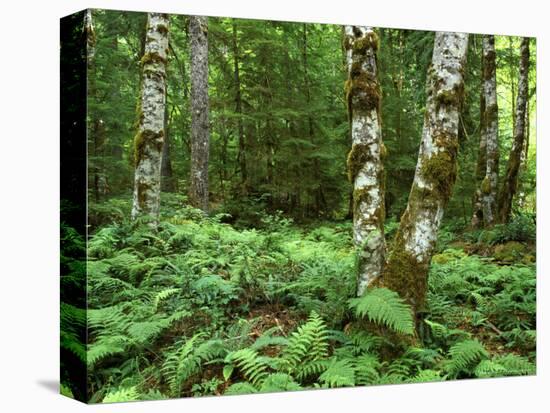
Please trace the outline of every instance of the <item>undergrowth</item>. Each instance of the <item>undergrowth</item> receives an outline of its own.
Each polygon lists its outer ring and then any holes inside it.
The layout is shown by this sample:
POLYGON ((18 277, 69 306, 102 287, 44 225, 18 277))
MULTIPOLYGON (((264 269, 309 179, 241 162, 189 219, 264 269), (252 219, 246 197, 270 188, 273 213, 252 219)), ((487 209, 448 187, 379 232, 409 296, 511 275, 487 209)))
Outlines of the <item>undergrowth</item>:
MULTIPOLYGON (((91 402, 109 402, 218 394, 233 394, 394 383, 427 382, 454 379, 535 374, 536 337, 535 304, 535 265, 521 262, 505 265, 491 258, 470 253, 468 246, 481 242, 477 233, 461 235, 446 229, 432 263, 429 279, 428 305, 421 341, 415 333, 410 309, 393 291, 382 288, 369 290, 363 297, 354 298, 355 263, 350 224, 327 223, 307 230, 277 216, 263 220, 262 229, 234 229, 223 214, 207 217, 198 210, 180 207, 174 201, 174 208, 165 211, 157 232, 152 232, 146 221, 133 222, 117 219, 117 210, 110 211, 105 224, 93 228, 88 243, 88 349, 70 326, 83 324, 83 311, 74 306, 63 305, 64 332, 61 345, 87 362, 91 402)), ((531 241, 515 223, 510 229, 495 228, 500 235, 492 238, 490 245, 511 240, 509 236, 521 231, 522 243, 531 241)), ((82 241, 76 236, 69 247, 82 248, 82 241)), ((70 383, 62 383, 66 393, 70 392, 70 383)), ((66 257, 67 265, 78 265, 66 257)))

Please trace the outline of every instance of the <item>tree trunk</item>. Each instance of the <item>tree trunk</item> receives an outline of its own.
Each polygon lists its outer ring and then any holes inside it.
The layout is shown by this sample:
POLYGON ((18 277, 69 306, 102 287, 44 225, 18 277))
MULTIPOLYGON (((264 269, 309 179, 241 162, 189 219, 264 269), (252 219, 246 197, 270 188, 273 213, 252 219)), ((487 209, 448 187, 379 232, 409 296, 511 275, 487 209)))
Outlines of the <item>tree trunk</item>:
POLYGON ((357 295, 362 295, 369 284, 381 276, 385 260, 384 217, 384 172, 382 157, 385 150, 382 140, 380 116, 380 88, 377 75, 377 63, 378 37, 372 28, 359 26, 346 26, 344 41, 347 59, 348 77, 345 88, 348 113, 351 125, 352 147, 347 159, 348 175, 353 185, 353 235, 354 242, 359 251, 359 265, 357 279, 357 295))
POLYGON ((482 42, 482 95, 480 139, 480 152, 478 166, 478 173, 482 173, 481 179, 478 181, 480 185, 476 192, 476 198, 477 202, 474 207, 473 227, 490 227, 495 223, 498 180, 499 147, 498 142, 498 110, 496 88, 496 56, 494 35, 484 35, 482 42))
POLYGON ((526 111, 526 104, 528 96, 529 49, 529 38, 522 38, 520 51, 521 55, 517 97, 515 117, 514 139, 507 165, 506 172, 500 192, 498 203, 499 220, 502 224, 508 222, 511 214, 512 202, 517 189, 518 173, 520 166, 525 137, 526 111))
POLYGON ((191 16, 189 20, 189 27, 191 58, 191 163, 189 198, 191 204, 207 213, 209 200, 208 183, 209 141, 209 112, 208 89, 208 41, 207 37, 208 29, 207 17, 197 16, 191 16))
POLYGON ((148 13, 144 52, 141 62, 142 68, 141 91, 138 118, 138 130, 135 139, 135 180, 132 213, 132 217, 135 218, 140 215, 150 215, 156 224, 158 220, 160 204, 160 179, 161 159, 164 136, 166 96, 166 71, 168 44, 168 33, 169 19, 168 14, 148 13))
POLYGON ((460 107, 463 100, 464 80, 463 76, 469 35, 462 33, 436 32, 431 66, 428 71, 427 86, 427 100, 422 137, 415 174, 407 206, 400 223, 383 277, 382 284, 397 292, 411 305, 418 321, 424 309, 429 265, 437 239, 437 235, 445 208, 450 198, 457 174, 458 131, 460 107))
POLYGON ((165 132, 161 163, 161 191, 166 192, 175 192, 175 185, 171 160, 170 143, 170 138, 168 108, 168 104, 166 104, 165 117, 165 124, 164 128, 165 132))
MULTIPOLYGON (((89 144, 87 148, 91 149, 90 154, 93 160, 91 169, 92 183, 91 187, 94 199, 97 203, 102 192, 101 181, 102 168, 100 164, 100 156, 103 143, 103 135, 102 126, 98 118, 94 117, 89 124, 88 134, 89 132, 88 140, 89 144)), ((96 36, 93 18, 92 9, 87 9, 85 13, 84 22, 84 29, 86 38, 87 72, 87 77, 88 99, 97 99, 95 62, 96 40, 96 36)))
POLYGON ((232 31, 234 74, 235 100, 235 108, 237 115, 238 143, 238 160, 241 178, 241 189, 243 193, 247 193, 248 183, 245 136, 242 115, 242 107, 241 84, 240 79, 239 58, 238 35, 236 22, 233 22, 232 27, 232 31))

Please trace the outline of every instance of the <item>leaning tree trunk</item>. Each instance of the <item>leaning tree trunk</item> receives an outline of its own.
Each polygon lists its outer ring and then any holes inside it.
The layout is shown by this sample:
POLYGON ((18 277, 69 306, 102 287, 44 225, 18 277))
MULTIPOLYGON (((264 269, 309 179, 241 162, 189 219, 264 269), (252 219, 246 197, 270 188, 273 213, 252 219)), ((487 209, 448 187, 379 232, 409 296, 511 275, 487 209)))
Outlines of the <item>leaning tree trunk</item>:
POLYGON ((474 204, 474 214, 473 221, 474 227, 490 227, 495 223, 496 215, 496 210, 498 179, 499 148, 498 141, 498 110, 496 88, 496 56, 494 36, 486 34, 483 38, 482 55, 482 95, 481 116, 481 126, 480 130, 481 138, 478 172, 484 172, 479 187, 476 192, 476 198, 478 202, 474 204))
POLYGON ((445 208, 450 198, 457 174, 458 131, 460 107, 463 101, 464 73, 468 41, 468 35, 463 33, 436 32, 431 66, 428 71, 427 88, 427 100, 421 144, 414 178, 406 209, 401 219, 390 256, 382 278, 382 284, 397 292, 411 305, 418 321, 424 309, 429 266, 436 242, 438 232, 445 208))
POLYGON ((520 49, 521 55, 515 117, 514 138, 510 154, 507 165, 506 172, 499 195, 498 205, 499 221, 503 223, 508 222, 511 213, 512 201, 517 189, 518 174, 520 166, 525 137, 526 113, 526 104, 528 96, 529 49, 529 38, 523 38, 520 49))
POLYGON ((384 146, 382 141, 380 115, 380 88, 377 76, 377 62, 378 38, 372 28, 359 26, 345 26, 344 46, 346 50, 348 77, 345 88, 349 119, 351 124, 352 146, 347 161, 349 179, 353 185, 353 226, 354 242, 359 251, 359 263, 357 285, 357 295, 362 295, 369 284, 381 276, 385 260, 384 217, 384 170, 382 160, 384 146))
POLYGON ((135 181, 132 214, 133 219, 141 215, 147 215, 152 217, 155 224, 158 220, 160 203, 161 160, 164 137, 166 95, 166 71, 168 44, 168 34, 169 18, 167 14, 149 13, 148 17, 143 56, 141 60, 142 72, 138 119, 138 131, 134 141, 135 149, 135 181))
POLYGON ((191 205, 208 212, 208 174, 209 152, 209 123, 208 78, 208 61, 207 18, 200 16, 191 16, 189 20, 189 27, 191 58, 191 155, 191 164, 189 198, 191 205))

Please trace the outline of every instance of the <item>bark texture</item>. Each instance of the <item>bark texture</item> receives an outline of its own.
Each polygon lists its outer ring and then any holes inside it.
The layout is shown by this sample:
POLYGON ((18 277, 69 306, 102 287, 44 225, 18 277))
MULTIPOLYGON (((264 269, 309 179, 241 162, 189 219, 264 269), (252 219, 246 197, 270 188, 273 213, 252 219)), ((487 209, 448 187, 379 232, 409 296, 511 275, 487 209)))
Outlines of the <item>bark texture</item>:
POLYGON ((357 295, 362 295, 368 286, 381 275, 385 261, 384 217, 384 171, 382 158, 385 151, 382 139, 379 108, 380 104, 380 88, 377 75, 377 62, 378 38, 372 28, 359 26, 345 26, 344 46, 346 51, 348 77, 345 88, 352 138, 352 147, 347 159, 348 175, 353 185, 353 238, 359 254, 358 264, 357 295))
POLYGON ((238 34, 237 23, 233 21, 232 28, 233 63, 234 67, 235 103, 235 110, 237 114, 238 144, 238 160, 241 178, 241 191, 245 194, 247 193, 248 179, 247 170, 246 147, 245 135, 242 115, 243 115, 241 90, 240 71, 240 57, 238 39, 238 34))
POLYGON ((148 18, 144 46, 144 52, 141 62, 142 67, 141 94, 138 109, 138 130, 134 141, 135 149, 135 177, 132 218, 142 215, 150 215, 156 224, 158 220, 160 201, 160 175, 162 152, 164 139, 166 93, 166 70, 168 46, 168 32, 169 18, 167 14, 149 13, 148 18))
POLYGON ((520 167, 526 132, 526 108, 528 96, 529 49, 529 38, 522 38, 520 51, 521 55, 517 96, 515 111, 514 138, 502 186, 500 190, 498 204, 499 221, 503 223, 508 222, 510 218, 513 198, 516 193, 518 184, 518 174, 520 167))
POLYGON ((427 80, 427 103, 419 154, 413 182, 407 206, 400 223, 382 280, 384 285, 399 293, 412 307, 419 320, 424 309, 427 286, 428 269, 437 239, 437 233, 456 179, 457 167, 459 112, 463 99, 464 71, 469 35, 462 33, 437 32, 435 36, 434 50, 427 80))
POLYGON ((480 140, 480 152, 478 160, 478 177, 479 187, 476 191, 474 206, 474 214, 472 222, 474 227, 489 227, 495 224, 497 208, 498 173, 499 159, 498 128, 498 110, 496 88, 496 56, 494 35, 485 35, 482 41, 482 93, 480 140))
POLYGON ((209 140, 209 127, 208 72, 208 43, 207 36, 208 30, 206 17, 198 16, 191 16, 189 20, 189 30, 191 57, 191 162, 189 199, 192 205, 207 212, 209 199, 208 186, 209 140))

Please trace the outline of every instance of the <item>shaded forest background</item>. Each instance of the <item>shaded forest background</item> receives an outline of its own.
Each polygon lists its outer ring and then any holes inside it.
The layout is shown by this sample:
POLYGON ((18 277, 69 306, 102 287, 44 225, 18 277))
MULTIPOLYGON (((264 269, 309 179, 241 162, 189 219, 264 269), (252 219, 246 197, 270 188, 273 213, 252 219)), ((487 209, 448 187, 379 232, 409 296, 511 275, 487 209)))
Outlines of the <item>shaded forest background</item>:
MULTIPOLYGON (((211 211, 231 214, 230 222, 245 226, 261 225, 261 212, 272 213, 279 211, 299 222, 317 219, 342 219, 350 216, 350 186, 347 180, 346 157, 350 147, 349 129, 343 87, 346 77, 341 26, 216 18, 210 18, 208 27, 210 122, 210 159, 209 166, 211 211)), ((89 138, 91 225, 98 224, 96 214, 107 199, 130 196, 133 186, 134 138, 146 15, 132 12, 98 11, 94 18, 97 42, 94 68, 95 90, 87 99, 93 125, 89 138)), ((384 143, 387 149, 386 168, 386 214, 388 219, 398 221, 405 208, 416 165, 426 99, 426 71, 432 55, 434 32, 380 29, 379 73, 382 92, 381 109, 384 143)), ((183 194, 187 193, 190 164, 190 91, 189 44, 186 16, 171 16, 170 43, 167 70, 166 144, 163 152, 162 191, 183 194)), ((469 45, 464 103, 460 116, 459 141, 459 174, 445 218, 466 226, 471 220, 480 127, 481 37, 473 35, 469 45)), ((496 36, 499 119, 500 169, 502 176, 511 146, 518 78, 520 37, 496 36)), ((535 204, 536 105, 535 90, 536 51, 533 43, 529 79, 528 136, 515 205, 533 212, 535 204)))

